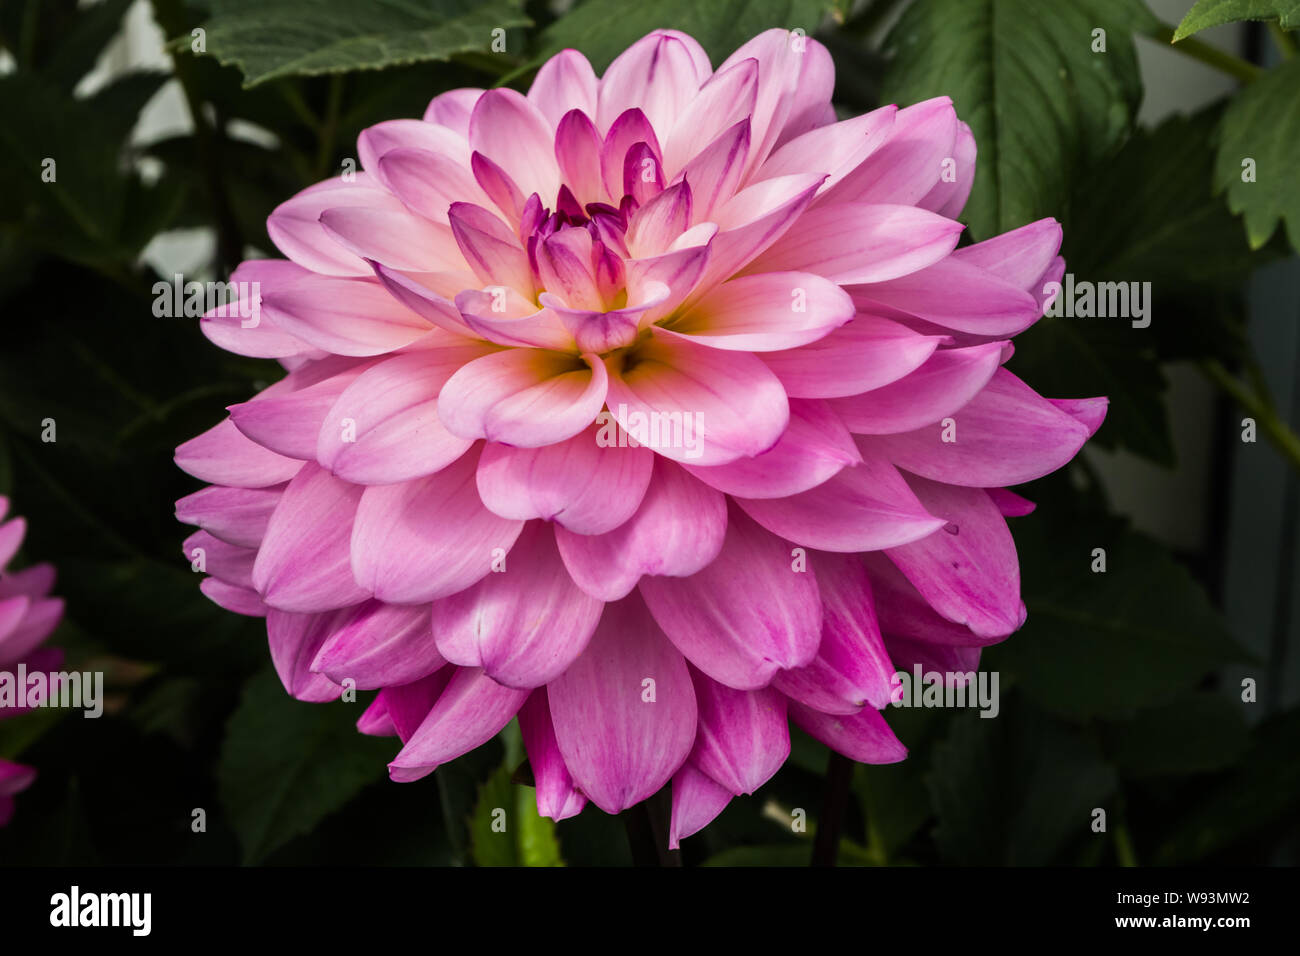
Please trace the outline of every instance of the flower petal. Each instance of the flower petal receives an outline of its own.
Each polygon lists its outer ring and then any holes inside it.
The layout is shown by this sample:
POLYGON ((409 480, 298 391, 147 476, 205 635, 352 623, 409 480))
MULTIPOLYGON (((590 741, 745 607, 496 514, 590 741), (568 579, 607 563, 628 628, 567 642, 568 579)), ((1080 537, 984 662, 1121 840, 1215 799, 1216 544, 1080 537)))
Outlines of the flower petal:
POLYGON ((449 379, 439 395, 438 416, 451 434, 470 439, 480 438, 525 447, 539 447, 572 438, 590 425, 605 402, 608 380, 605 366, 597 356, 579 356, 537 349, 512 349, 485 356, 464 366, 449 379))
POLYGON ((558 525, 555 530, 557 544, 565 564, 574 581, 587 593, 604 601, 616 601, 630 593, 642 575, 689 576, 699 571, 716 557, 722 545, 727 523, 725 497, 657 455, 651 480, 639 507, 632 517, 607 534, 578 534, 558 525))
POLYGON ((362 489, 333 477, 313 462, 308 462, 288 485, 269 519, 253 570, 253 583, 267 604, 282 611, 317 612, 351 606, 370 595, 353 577, 348 551, 355 516, 362 489))
POLYGON ((520 520, 538 518, 555 521, 573 532, 584 535, 606 534, 623 524, 636 512, 650 483, 654 454, 648 448, 618 447, 618 439, 606 437, 612 428, 607 421, 601 428, 594 426, 568 440, 536 448, 518 448, 493 442, 485 446, 477 471, 477 486, 485 506, 502 517, 520 520))
POLYGON ((433 603, 432 626, 439 651, 450 661, 461 666, 482 667, 489 676, 505 686, 530 688, 542 686, 563 672, 584 650, 601 614, 603 603, 580 590, 571 580, 559 556, 551 529, 542 521, 529 522, 505 561, 472 586, 433 603))
POLYGON ((740 512, 732 509, 723 546, 716 559, 689 578, 647 577, 640 582, 640 592, 659 626, 688 660, 711 678, 738 690, 765 687, 779 670, 806 665, 815 657, 820 636, 822 611, 815 576, 798 571, 787 543, 770 534, 740 512))
POLYGON ((391 779, 401 783, 424 777, 438 766, 478 747, 497 734, 516 714, 528 696, 528 691, 502 687, 477 668, 458 668, 424 719, 389 766, 391 779))
POLYGON ((657 333, 635 351, 631 364, 624 364, 620 356, 611 358, 607 405, 621 427, 641 444, 654 448, 662 456, 697 465, 715 465, 762 453, 775 444, 789 423, 789 406, 784 392, 775 376, 757 358, 749 354, 717 350, 657 333))
POLYGON ((524 523, 503 519, 484 508, 478 496, 474 478, 479 456, 473 450, 438 473, 426 477, 392 485, 371 485, 361 494, 351 538, 351 567, 356 579, 381 600, 401 604, 423 603, 441 598, 466 588, 490 572, 494 560, 510 551, 524 523))
POLYGON ((557 742, 563 758, 578 788, 606 813, 618 813, 658 791, 686 760, 696 733, 697 705, 686 663, 661 632, 637 596, 608 606, 584 654, 547 688, 557 742))

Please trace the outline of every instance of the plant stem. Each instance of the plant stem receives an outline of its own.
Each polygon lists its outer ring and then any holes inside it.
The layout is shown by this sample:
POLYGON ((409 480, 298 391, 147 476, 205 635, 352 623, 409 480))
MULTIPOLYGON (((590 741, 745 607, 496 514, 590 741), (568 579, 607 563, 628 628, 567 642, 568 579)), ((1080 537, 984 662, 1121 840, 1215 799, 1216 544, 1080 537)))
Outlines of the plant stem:
POLYGON ((668 850, 669 818, 671 807, 669 789, 665 787, 647 799, 623 812, 622 816, 634 865, 640 866, 678 867, 682 866, 680 850, 668 850))
POLYGON ((328 175, 334 150, 334 145, 339 119, 343 87, 343 74, 333 74, 330 78, 326 111, 318 133, 317 178, 322 179, 328 175))
POLYGON ((1263 71, 1257 66, 1193 37, 1185 38, 1173 43, 1174 29, 1166 24, 1162 24, 1149 34, 1153 39, 1172 44, 1173 49, 1230 75, 1245 83, 1253 82, 1263 71))
POLYGON ((1284 420, 1268 398, 1253 391, 1226 370, 1218 360, 1205 360, 1199 363, 1202 370, 1208 378, 1230 397, 1255 420, 1273 445, 1289 462, 1296 471, 1300 473, 1300 439, 1284 420))
MULTIPOLYGON (((210 123, 196 85, 192 55, 171 51, 175 75, 185 97, 194 127, 195 148, 201 165, 214 214, 217 237, 217 259, 215 271, 218 276, 227 276, 243 258, 243 241, 223 175, 222 145, 224 137, 221 118, 214 124, 210 123)), ((179 0, 152 0, 154 18, 167 37, 175 37, 184 33, 188 14, 179 0)))
POLYGON ((853 767, 851 760, 836 752, 831 750, 827 766, 825 790, 822 809, 818 822, 811 862, 812 866, 834 867, 836 863, 844 816, 848 803, 853 767))
POLYGON ((1116 824, 1114 831, 1116 855, 1120 866, 1125 867, 1134 867, 1138 865, 1126 823, 1121 821, 1116 824))
POLYGON ((1268 24, 1268 29, 1279 52, 1283 59, 1291 59, 1296 53, 1297 49, 1295 39, 1285 30, 1281 27, 1278 21, 1272 19, 1268 24))

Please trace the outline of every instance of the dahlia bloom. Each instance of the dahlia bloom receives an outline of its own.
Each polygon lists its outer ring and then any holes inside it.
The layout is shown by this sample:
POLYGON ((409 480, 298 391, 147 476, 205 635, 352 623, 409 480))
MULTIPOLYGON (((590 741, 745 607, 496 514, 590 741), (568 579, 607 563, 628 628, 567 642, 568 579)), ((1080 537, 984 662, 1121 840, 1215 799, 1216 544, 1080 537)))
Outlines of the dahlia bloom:
POLYGON ((882 718, 896 669, 972 670, 981 650, 1023 624, 1017 556, 1005 519, 1033 506, 1005 489, 1065 465, 1101 423, 1106 400, 1046 400, 1004 367, 1012 337, 1042 316, 1046 285, 1063 275, 1058 223, 1047 219, 959 250, 959 215, 971 186, 976 143, 946 97, 836 121, 831 58, 819 43, 775 29, 748 42, 715 71, 699 44, 681 32, 655 31, 627 50, 598 78, 580 52, 565 50, 543 65, 530 91, 458 89, 434 98, 422 119, 380 122, 358 138, 362 172, 313 185, 274 210, 267 231, 287 260, 245 261, 231 278, 249 284, 246 300, 203 317, 204 334, 232 353, 279 359, 289 373, 176 452, 178 465, 210 486, 178 502, 178 518, 201 529, 184 542, 187 557, 203 556, 203 591, 223 608, 266 617, 272 659, 289 693, 307 701, 331 700, 343 685, 379 690, 358 728, 401 739, 390 776, 411 781, 488 740, 518 715, 543 815, 563 820, 590 802, 615 814, 673 782, 673 844, 770 779, 789 754, 789 720, 857 762, 897 762, 906 752, 882 718))
MULTIPOLYGON (((27 673, 57 670, 62 662, 62 652, 56 648, 39 647, 59 623, 64 609, 63 600, 48 596, 54 582, 55 572, 49 564, 36 565, 18 572, 8 572, 7 565, 20 548, 26 532, 26 523, 21 517, 3 521, 8 512, 9 500, 0 495, 0 672, 15 673, 19 665, 24 665, 27 673)), ((16 795, 30 786, 36 776, 34 768, 0 758, 0 826, 6 825, 14 815, 16 795)), ((20 715, 28 708, 0 703, 0 720, 20 715)))

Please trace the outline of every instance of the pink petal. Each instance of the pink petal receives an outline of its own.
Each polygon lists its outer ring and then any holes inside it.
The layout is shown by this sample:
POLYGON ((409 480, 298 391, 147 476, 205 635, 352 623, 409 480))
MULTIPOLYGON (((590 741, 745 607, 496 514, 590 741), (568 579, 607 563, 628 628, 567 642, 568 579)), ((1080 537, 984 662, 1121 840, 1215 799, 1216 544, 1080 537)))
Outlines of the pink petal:
POLYGON ((370 126, 359 134, 357 142, 358 155, 364 169, 387 188, 392 189, 392 183, 386 180, 381 172, 382 158, 398 150, 419 150, 446 157, 464 168, 468 166, 469 148, 464 133, 441 123, 409 119, 393 119, 370 126))
POLYGON ((379 160, 381 175, 389 189, 414 213, 440 224, 449 224, 448 212, 452 204, 461 200, 483 205, 490 201, 468 169, 462 163, 446 155, 423 149, 399 148, 388 151, 379 160))
POLYGON ((202 557, 202 570, 216 578, 230 584, 251 590, 253 586, 251 578, 252 568, 256 553, 255 549, 236 546, 217 538, 206 531, 200 530, 189 536, 182 544, 182 551, 192 567, 195 561, 202 557))
POLYGON ((551 717, 547 689, 543 687, 532 692, 519 711, 517 717, 530 768, 534 778, 539 815, 558 821, 577 815, 587 803, 586 797, 577 791, 559 749, 551 717))
POLYGON ((654 453, 645 448, 619 447, 608 440, 602 448, 600 436, 610 428, 593 426, 565 441, 537 448, 517 448, 492 442, 485 446, 477 471, 477 486, 485 506, 502 517, 519 520, 538 518, 554 521, 580 535, 599 535, 612 531, 628 520, 639 507, 650 481, 654 458, 654 453))
POLYGON ((430 612, 427 606, 401 606, 370 600, 354 607, 341 619, 321 646, 310 665, 312 671, 324 674, 337 684, 350 678, 358 689, 371 689, 410 683, 440 669, 446 662, 437 650, 430 624, 430 612))
POLYGON ((432 328, 426 320, 397 301, 375 280, 314 277, 263 295, 263 308, 280 328, 317 347, 338 355, 365 356, 380 354, 410 345, 432 328))
POLYGON ((1073 458, 1091 434, 1089 427, 1045 400, 1009 371, 1000 367, 984 390, 955 414, 955 441, 944 442, 938 425, 896 435, 873 437, 870 442, 902 468, 927 478, 961 486, 986 487, 1020 484, 1053 472, 1073 458))
POLYGON ((451 271, 464 268, 464 260, 449 227, 413 213, 398 201, 390 198, 388 206, 346 206, 325 209, 320 216, 321 226, 337 243, 368 262, 376 262, 401 271, 428 272, 451 271))
POLYGON ((826 402, 793 399, 790 404, 790 424, 776 444, 770 449, 752 458, 740 458, 727 464, 708 467, 684 466, 688 472, 712 487, 729 494, 755 498, 781 498, 809 490, 827 480, 846 466, 856 465, 862 460, 851 434, 826 402))
POLYGON ((246 437, 228 417, 217 425, 177 447, 174 459, 179 468, 198 479, 215 484, 244 488, 260 488, 283 483, 293 477, 301 467, 301 461, 277 454, 246 437))
POLYGON ((353 605, 370 595, 353 579, 348 553, 354 515, 363 489, 336 479, 311 461, 289 483, 271 515, 253 569, 253 583, 267 604, 279 610, 301 612, 325 611, 353 605))
POLYGON ((806 665, 816 655, 821 629, 821 606, 815 576, 799 570, 787 543, 769 533, 732 508, 724 544, 716 559, 700 571, 685 578, 647 577, 640 582, 640 592, 659 626, 688 660, 711 678, 738 690, 765 687, 779 670, 806 665))
POLYGON ((857 307, 870 311, 882 305, 903 311, 944 327, 983 336, 1010 336, 1026 329, 1041 315, 1041 310, 1033 295, 985 270, 954 256, 907 275, 887 281, 857 287, 851 290, 857 307))
POLYGON ((681 181, 689 184, 694 198, 690 224, 711 220, 713 212, 732 197, 736 191, 750 153, 751 135, 751 119, 746 116, 722 132, 688 162, 679 174, 681 181))
POLYGON ((760 180, 786 175, 817 171, 828 175, 820 188, 823 192, 835 185, 860 164, 889 136, 898 108, 890 105, 853 118, 811 130, 785 144, 763 163, 756 174, 760 180))
POLYGON ((993 342, 973 347, 937 350, 920 368, 892 383, 856 396, 829 400, 829 404, 852 432, 859 434, 891 434, 910 431, 941 420, 953 414, 973 399, 988 383, 1000 365, 1005 343, 993 342))
POLYGON ((560 123, 562 117, 571 110, 580 110, 588 116, 595 116, 597 107, 597 79, 591 64, 583 54, 574 49, 566 49, 551 57, 539 70, 526 96, 553 127, 560 123))
POLYGON ((1062 228, 1055 219, 1045 218, 955 251, 952 257, 967 264, 986 271, 1018 288, 1031 292, 1036 291, 1033 287, 1055 259, 1062 240, 1062 228))
POLYGON ((246 616, 265 617, 270 612, 256 591, 229 584, 218 579, 209 577, 200 582, 200 591, 216 604, 226 610, 246 616))
POLYGON ((895 763, 904 759, 908 752, 876 709, 866 707, 852 715, 830 715, 813 710, 795 701, 789 703, 790 718, 799 727, 834 750, 860 763, 875 764, 895 763))
POLYGON ((609 129, 625 110, 635 108, 642 110, 655 129, 667 130, 695 96, 710 72, 706 56, 701 65, 697 42, 683 34, 656 31, 638 41, 613 60, 599 82, 597 124, 602 129, 609 129))
POLYGON ((245 403, 230 406, 231 419, 240 431, 258 444, 282 455, 302 460, 310 460, 316 457, 316 436, 332 405, 365 369, 366 365, 356 365, 321 381, 290 391, 283 391, 273 395, 264 393, 245 403))
POLYGON ((313 437, 313 453, 320 463, 341 479, 360 484, 395 483, 432 474, 453 462, 469 449, 471 442, 448 433, 438 415, 436 395, 456 368, 487 351, 483 346, 468 343, 463 346, 417 351, 388 358, 355 377, 332 403, 313 437))
POLYGON ((878 619, 882 633, 887 637, 902 636, 925 643, 958 646, 984 645, 1000 641, 1002 637, 983 637, 976 635, 968 628, 941 617, 883 552, 873 552, 861 556, 870 576, 878 619))
POLYGON ((508 88, 497 88, 484 93, 475 104, 469 125, 469 142, 472 149, 483 154, 500 166, 519 188, 524 197, 536 192, 547 203, 556 195, 560 184, 559 173, 553 154, 553 128, 539 108, 522 95, 508 88))
POLYGON ((366 173, 357 173, 351 183, 336 178, 313 185, 275 208, 267 221, 267 232, 277 248, 295 263, 315 273, 331 276, 369 276, 372 270, 360 256, 339 244, 321 225, 320 216, 325 209, 342 207, 347 205, 363 208, 373 206, 388 207, 396 201, 366 173))
POLYGON ((836 204, 861 202, 912 205, 920 202, 940 180, 944 170, 944 160, 953 157, 958 127, 958 121, 950 99, 942 96, 899 110, 887 141, 873 152, 834 189, 825 194, 827 202, 836 204))
POLYGON ((320 702, 338 699, 343 689, 323 675, 311 672, 310 666, 321 646, 348 612, 336 611, 314 614, 287 613, 281 610, 271 609, 267 616, 267 629, 272 661, 286 691, 299 701, 320 702))
POLYGON ((672 777, 672 805, 668 846, 670 850, 678 849, 682 840, 701 830, 716 818, 732 799, 732 793, 698 770, 689 761, 672 777))
POLYGON ((652 109, 645 110, 657 129, 672 129, 664 141, 663 166, 671 181, 699 150, 699 144, 710 144, 723 132, 754 113, 759 74, 758 61, 744 58, 717 72, 704 83, 684 107, 679 109, 667 125, 660 123, 652 109))
POLYGON ((697 287, 705 290, 733 275, 785 235, 812 201, 825 176, 813 172, 777 177, 754 184, 740 191, 718 210, 715 218, 720 230, 711 244, 709 264, 697 287))
POLYGON ((360 497, 351 544, 351 567, 354 578, 379 599, 390 603, 411 604, 432 601, 466 588, 490 572, 493 561, 508 553, 524 524, 498 517, 481 505, 474 480, 479 455, 472 451, 438 473, 400 484, 368 486, 360 497))
POLYGON ((952 155, 954 166, 951 176, 941 176, 940 181, 916 204, 921 208, 930 210, 952 219, 959 218, 974 183, 977 153, 976 142, 969 126, 959 120, 952 155))
POLYGON ((438 766, 479 746, 498 733, 518 712, 530 692, 503 687, 476 668, 459 668, 454 674, 423 721, 397 756, 389 765, 391 779, 400 782, 411 781, 427 775, 438 766))
POLYGON ((525 447, 536 447, 562 441, 584 431, 604 405, 609 382, 604 364, 595 356, 578 356, 535 349, 512 349, 485 356, 464 366, 448 380, 439 397, 438 414, 449 433, 465 438, 480 438, 525 447))
POLYGON ((250 489, 214 486, 203 489, 177 501, 175 511, 177 521, 198 526, 224 541, 238 546, 254 548, 259 546, 265 534, 270 517, 283 495, 286 485, 279 485, 274 487, 250 489))
POLYGON ((1019 628, 1025 619, 1025 609, 1020 597, 1020 574, 1015 546, 1003 516, 982 489, 958 487, 915 477, 908 481, 928 510, 948 521, 943 531, 923 540, 885 551, 888 556, 939 615, 967 627, 979 637, 1002 637, 1019 628))
POLYGON ((555 530, 557 545, 571 577, 586 593, 605 601, 616 601, 630 593, 642 575, 689 576, 699 571, 716 557, 722 545, 727 523, 725 497, 664 459, 656 455, 653 475, 636 514, 606 534, 577 534, 559 525, 555 530))
POLYGON ((941 527, 945 521, 927 513, 890 461, 865 449, 863 463, 842 470, 825 482, 806 492, 780 499, 736 498, 737 503, 753 518, 770 531, 798 544, 833 552, 871 551, 899 545, 922 538, 941 527))
POLYGON ((698 725, 690 763, 727 789, 732 794, 752 793, 766 782, 782 767, 790 751, 786 698, 772 689, 735 690, 693 670, 692 676, 698 707, 698 725))
POLYGON ((930 357, 943 339, 937 336, 922 335, 894 321, 864 313, 816 341, 793 349, 764 353, 760 357, 777 376, 789 397, 830 398, 854 395, 887 385, 912 372, 930 357))
POLYGON ((235 296, 224 305, 207 312, 200 321, 200 329, 207 338, 219 347, 236 354, 260 358, 283 358, 297 356, 312 349, 309 345, 275 326, 272 320, 261 312, 261 289, 264 284, 269 288, 298 281, 311 273, 291 261, 279 260, 252 260, 241 263, 231 275, 229 281, 235 288, 235 296))
POLYGON ((475 104, 484 91, 478 88, 460 88, 443 93, 433 98, 426 109, 422 119, 426 122, 443 125, 467 138, 470 119, 475 104))
POLYGON ((600 617, 603 603, 580 590, 571 580, 557 551, 552 530, 542 521, 529 522, 504 564, 472 586, 433 603, 432 626, 440 653, 453 663, 469 667, 481 667, 496 681, 510 687, 532 688, 542 686, 563 672, 583 652, 600 617))
POLYGON ((632 367, 622 366, 622 356, 612 356, 607 400, 610 411, 627 434, 666 457, 695 465, 716 465, 764 452, 778 440, 789 420, 788 402, 779 382, 760 360, 749 354, 714 349, 656 333, 637 350, 632 367))
POLYGON ((854 318, 855 308, 849 295, 832 282, 810 273, 777 272, 746 276, 723 283, 704 295, 692 308, 663 331, 671 336, 689 336, 692 341, 719 349, 767 352, 796 348, 818 340, 854 318))
POLYGON ((773 686, 787 696, 815 710, 836 714, 856 713, 864 704, 882 710, 890 701, 891 680, 895 669, 886 650, 877 618, 870 581, 860 556, 817 552, 810 556, 823 605, 823 624, 817 656, 805 667, 780 672, 774 677, 773 686))
POLYGON ((744 272, 801 271, 813 272, 840 284, 881 282, 915 272, 941 260, 955 249, 962 228, 961 224, 915 207, 903 205, 844 203, 817 206, 800 217, 797 228, 790 231, 745 268, 744 272))
POLYGON ((508 287, 530 295, 534 287, 527 255, 516 236, 505 223, 486 209, 470 203, 454 203, 449 212, 452 231, 469 266, 484 284, 508 287))
POLYGON ((602 175, 602 161, 603 141, 588 112, 578 109, 569 109, 558 121, 554 149, 564 182, 574 193, 580 203, 603 201, 612 198, 605 188, 602 175))
POLYGON ((636 596, 608 606, 584 654, 547 688, 554 728, 560 752, 578 788, 606 813, 618 813, 658 791, 685 761, 695 737, 697 712, 695 696, 684 660, 663 635, 636 596))

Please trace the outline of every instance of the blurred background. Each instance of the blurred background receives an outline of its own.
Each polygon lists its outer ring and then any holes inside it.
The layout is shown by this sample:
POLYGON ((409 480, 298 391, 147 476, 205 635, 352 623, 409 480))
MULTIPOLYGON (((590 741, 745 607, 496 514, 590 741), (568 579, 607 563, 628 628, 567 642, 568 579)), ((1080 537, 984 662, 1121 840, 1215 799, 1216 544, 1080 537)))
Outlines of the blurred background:
MULTIPOLYGON (((276 255, 264 225, 273 206, 354 158, 357 132, 383 119, 420 115, 433 94, 460 86, 521 85, 549 52, 575 45, 598 68, 653 27, 682 28, 704 42, 715 63, 762 28, 802 28, 832 49, 842 114, 949 93, 980 141, 980 174, 964 219, 976 240, 1049 214, 1065 222, 1067 267, 1078 279, 1153 283, 1151 327, 1110 319, 1048 318, 1020 338, 1010 368, 1052 397, 1111 396, 1110 418, 1077 464, 1021 490, 1041 508, 1014 522, 1030 622, 980 663, 1003 676, 1000 719, 926 709, 886 714, 912 754, 902 765, 856 769, 839 842, 839 864, 1295 864, 1300 848, 1300 458, 1300 259, 1300 184, 1300 67, 1293 35, 1264 21, 1217 24, 1169 44, 1191 0, 979 0, 747 0, 733 4, 420 0, 0 0, 0 432, 0 488, 31 527, 20 562, 54 561, 69 615, 55 638, 78 669, 104 671, 111 696, 103 719, 45 710, 0 723, 0 754, 41 771, 0 840, 0 863, 624 864, 631 861, 621 822, 592 809, 555 827, 531 811, 532 790, 512 780, 522 759, 516 730, 413 785, 386 781, 394 744, 355 733, 358 704, 311 705, 290 700, 269 667, 262 622, 222 612, 199 595, 171 504, 198 486, 171 464, 172 449, 281 374, 277 365, 222 353, 200 335, 196 318, 154 316, 154 282, 224 279, 241 259, 276 255), (524 822, 515 841, 487 839, 490 808, 513 805, 524 822), (1259 158, 1258 183, 1234 184, 1243 156, 1259 158), (1091 831, 1091 809, 1107 809, 1107 832, 1091 831), (1107 572, 1091 571, 1093 549, 1106 549, 1107 572), (57 160, 56 182, 41 180, 45 159, 57 160), (504 29, 505 52, 491 51, 492 29, 504 29), (1256 421, 1257 441, 1242 441, 1246 417, 1256 421)), ((791 762, 772 782, 683 845, 685 863, 806 865, 823 811, 827 750, 799 734, 791 762), (808 831, 791 832, 793 810, 807 811, 808 831)))

